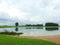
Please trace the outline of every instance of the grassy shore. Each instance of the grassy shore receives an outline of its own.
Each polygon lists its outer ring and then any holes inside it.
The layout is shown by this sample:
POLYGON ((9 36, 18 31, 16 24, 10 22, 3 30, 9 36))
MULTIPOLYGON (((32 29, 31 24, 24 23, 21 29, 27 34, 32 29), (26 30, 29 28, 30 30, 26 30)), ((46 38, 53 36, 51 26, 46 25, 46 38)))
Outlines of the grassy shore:
POLYGON ((60 45, 60 44, 58 44, 46 41, 45 40, 35 39, 24 38, 20 38, 14 37, 3 35, 0 34, 0 45, 60 45))
MULTIPOLYGON (((30 28, 28 27, 44 27, 51 28, 55 28, 60 27, 60 26, 17 26, 17 27, 21 28, 22 27, 30 28)), ((0 28, 16 28, 16 26, 5 26, 0 26, 0 28)))

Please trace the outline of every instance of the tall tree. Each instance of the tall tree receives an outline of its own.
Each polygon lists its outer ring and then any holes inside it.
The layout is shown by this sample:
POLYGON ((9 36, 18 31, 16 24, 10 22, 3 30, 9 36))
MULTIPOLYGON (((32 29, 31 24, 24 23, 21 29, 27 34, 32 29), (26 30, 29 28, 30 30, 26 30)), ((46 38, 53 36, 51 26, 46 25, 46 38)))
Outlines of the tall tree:
POLYGON ((19 25, 17 21, 15 24, 15 26, 18 26, 19 25))

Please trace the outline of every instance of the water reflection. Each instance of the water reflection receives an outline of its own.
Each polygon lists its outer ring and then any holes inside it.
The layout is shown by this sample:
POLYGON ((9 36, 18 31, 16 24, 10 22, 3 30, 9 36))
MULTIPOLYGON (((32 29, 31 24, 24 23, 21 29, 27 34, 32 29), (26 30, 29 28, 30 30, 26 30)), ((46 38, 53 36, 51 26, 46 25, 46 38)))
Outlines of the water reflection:
POLYGON ((18 31, 18 27, 16 27, 15 29, 16 33, 18 31))
POLYGON ((43 27, 26 27, 26 29, 43 29, 43 27))
POLYGON ((59 29, 59 27, 57 27, 53 28, 55 27, 49 28, 46 27, 45 30, 50 31, 60 30, 59 29))
POLYGON ((27 28, 25 27, 22 27, 18 28, 0 28, 0 32, 4 32, 2 31, 7 30, 10 32, 13 32, 11 31, 16 32, 17 30, 17 33, 22 33, 20 32, 24 33, 21 35, 28 36, 39 36, 52 35, 60 35, 60 28, 56 27, 58 28, 52 28, 40 27, 33 27, 29 28, 31 27, 27 28))

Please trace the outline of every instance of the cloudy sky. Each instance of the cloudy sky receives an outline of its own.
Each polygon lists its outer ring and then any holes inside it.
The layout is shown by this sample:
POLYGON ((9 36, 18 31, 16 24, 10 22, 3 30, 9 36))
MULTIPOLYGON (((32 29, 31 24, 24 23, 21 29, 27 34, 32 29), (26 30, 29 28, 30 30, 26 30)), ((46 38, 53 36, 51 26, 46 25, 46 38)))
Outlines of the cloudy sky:
POLYGON ((55 22, 60 24, 60 0, 0 0, 0 25, 8 24, 12 24, 16 22, 19 22, 21 24, 38 24, 36 23, 40 24, 43 23, 43 24, 47 22, 55 22))

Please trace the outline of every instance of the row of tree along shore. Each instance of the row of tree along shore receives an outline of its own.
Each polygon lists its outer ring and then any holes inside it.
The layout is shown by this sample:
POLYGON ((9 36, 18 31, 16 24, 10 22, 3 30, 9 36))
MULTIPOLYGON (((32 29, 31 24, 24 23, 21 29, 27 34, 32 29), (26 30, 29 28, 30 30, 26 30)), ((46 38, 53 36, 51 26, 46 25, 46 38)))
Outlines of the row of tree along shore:
MULTIPOLYGON (((59 26, 59 24, 55 23, 53 23, 49 22, 44 25, 46 26, 59 26)), ((32 24, 34 25, 28 24, 24 25, 27 26, 43 26, 43 24, 34 24, 36 25, 32 24)))

